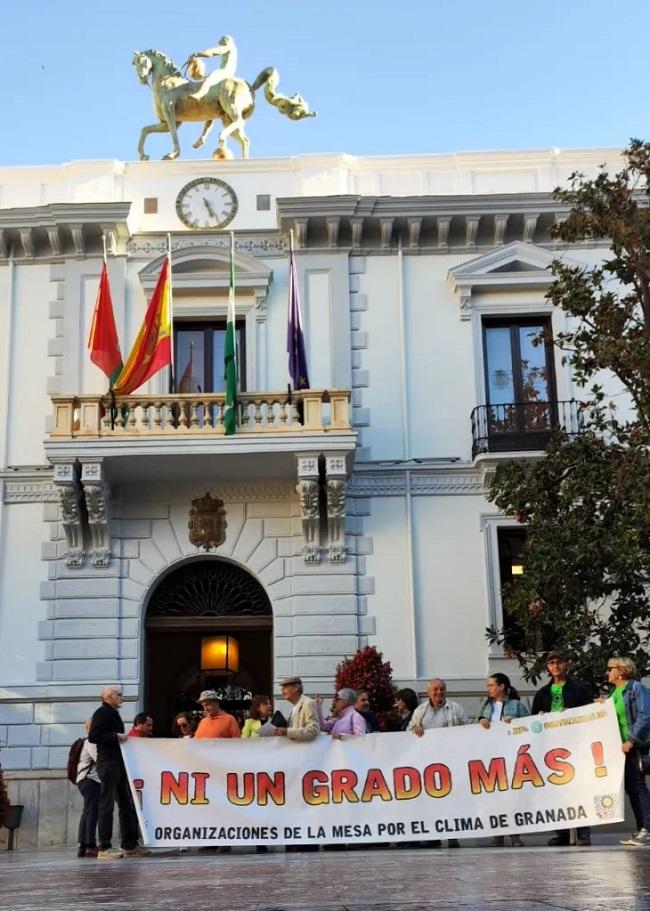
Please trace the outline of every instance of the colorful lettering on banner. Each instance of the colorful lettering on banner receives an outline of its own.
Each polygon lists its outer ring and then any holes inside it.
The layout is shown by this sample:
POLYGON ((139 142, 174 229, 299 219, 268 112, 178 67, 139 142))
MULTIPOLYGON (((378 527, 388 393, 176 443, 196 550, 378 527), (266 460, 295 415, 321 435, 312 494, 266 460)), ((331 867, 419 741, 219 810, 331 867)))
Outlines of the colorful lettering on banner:
POLYGON ((325 734, 310 743, 294 743, 282 738, 211 740, 130 738, 122 747, 145 843, 151 846, 186 846, 399 841, 436 837, 467 838, 611 823, 624 819, 623 771, 624 765, 614 707, 610 702, 564 712, 518 719, 514 724, 494 723, 488 731, 478 725, 426 731, 420 739, 411 733, 377 734, 333 740, 325 734))

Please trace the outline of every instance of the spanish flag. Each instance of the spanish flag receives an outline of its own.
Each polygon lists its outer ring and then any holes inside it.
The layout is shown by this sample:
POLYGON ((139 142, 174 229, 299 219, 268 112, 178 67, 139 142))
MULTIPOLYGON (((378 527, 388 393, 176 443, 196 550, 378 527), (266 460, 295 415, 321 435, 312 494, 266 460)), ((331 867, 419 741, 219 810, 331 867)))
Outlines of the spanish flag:
POLYGON ((100 281, 88 342, 88 347, 90 354, 90 360, 103 371, 111 383, 118 377, 123 368, 122 357, 114 317, 111 294, 106 261, 104 260, 100 281))
POLYGON ((163 367, 171 364, 171 298, 169 257, 165 258, 161 272, 138 335, 125 364, 112 389, 117 394, 123 395, 132 393, 163 367))

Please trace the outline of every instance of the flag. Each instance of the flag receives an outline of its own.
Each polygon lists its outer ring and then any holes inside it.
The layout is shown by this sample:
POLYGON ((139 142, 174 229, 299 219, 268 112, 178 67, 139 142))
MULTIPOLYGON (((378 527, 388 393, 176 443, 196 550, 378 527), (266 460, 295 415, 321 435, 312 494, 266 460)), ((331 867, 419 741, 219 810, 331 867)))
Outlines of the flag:
POLYGON ((104 372, 112 385, 122 369, 122 357, 114 317, 110 287, 106 262, 104 261, 102 269, 96 302, 88 340, 88 347, 90 354, 90 360, 104 372))
POLYGON ((194 342, 190 342, 189 349, 189 360, 178 383, 177 391, 182 394, 201 391, 201 387, 198 382, 198 378, 194 375, 194 342))
POLYGON ((170 270, 169 257, 165 258, 160 275, 146 312, 143 323, 127 360, 113 388, 116 394, 130 394, 140 387, 144 382, 164 367, 171 364, 171 307, 170 270))
POLYGON ((224 349, 225 371, 224 369, 225 393, 224 426, 226 435, 231 435, 235 433, 236 423, 236 402, 237 380, 235 320, 235 278, 234 255, 234 234, 231 233, 229 293, 228 310, 224 349))
POLYGON ((287 335, 287 350, 289 357, 289 372, 293 388, 297 390, 310 388, 307 365, 298 287, 297 272, 293 248, 293 242, 290 246, 289 263, 290 267, 289 274, 288 330, 287 335))

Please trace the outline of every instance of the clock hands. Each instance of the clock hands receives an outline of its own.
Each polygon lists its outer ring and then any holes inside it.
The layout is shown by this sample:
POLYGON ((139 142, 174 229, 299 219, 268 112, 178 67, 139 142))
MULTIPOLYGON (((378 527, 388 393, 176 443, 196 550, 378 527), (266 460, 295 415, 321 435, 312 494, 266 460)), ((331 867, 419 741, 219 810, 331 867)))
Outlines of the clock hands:
POLYGON ((203 197, 203 202, 210 216, 218 221, 218 217, 212 206, 207 198, 203 197))

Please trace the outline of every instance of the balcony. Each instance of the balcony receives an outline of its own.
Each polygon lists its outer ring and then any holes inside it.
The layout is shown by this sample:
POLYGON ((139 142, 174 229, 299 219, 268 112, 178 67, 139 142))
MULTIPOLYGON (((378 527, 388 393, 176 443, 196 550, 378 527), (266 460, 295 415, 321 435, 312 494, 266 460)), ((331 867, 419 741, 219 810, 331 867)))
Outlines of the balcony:
POLYGON ((574 437, 585 429, 586 420, 582 403, 575 400, 560 401, 507 403, 492 405, 482 405, 474 408, 471 414, 472 438, 472 458, 483 454, 540 451, 546 447, 553 432, 559 429, 574 437))
POLYGON ((295 455, 311 452, 352 454, 356 446, 356 434, 349 423, 350 390, 309 390, 292 392, 247 392, 239 394, 237 406, 239 422, 235 435, 226 436, 224 426, 225 397, 223 393, 112 396, 108 395, 53 396, 53 426, 44 446, 51 462, 100 459, 106 464, 112 478, 133 480, 150 476, 174 478, 202 472, 215 473, 214 456, 219 455, 219 477, 244 478, 264 473, 268 477, 295 477, 295 455))

